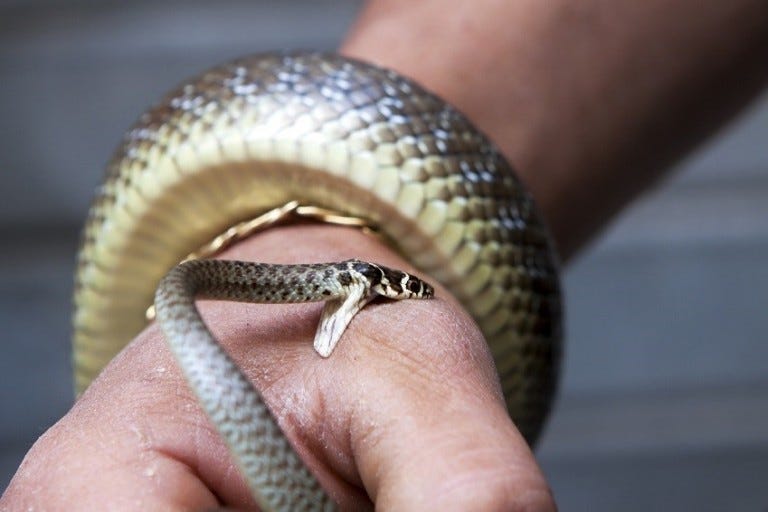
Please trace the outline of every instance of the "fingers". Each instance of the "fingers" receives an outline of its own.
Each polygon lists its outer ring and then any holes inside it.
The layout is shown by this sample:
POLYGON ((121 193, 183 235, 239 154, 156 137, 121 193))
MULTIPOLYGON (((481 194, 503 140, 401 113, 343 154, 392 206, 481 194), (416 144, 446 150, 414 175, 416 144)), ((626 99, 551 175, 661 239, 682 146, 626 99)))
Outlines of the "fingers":
POLYGON ((75 405, 69 413, 46 432, 31 449, 8 488, 0 505, 1 510, 187 510, 217 505, 217 497, 196 475, 192 465, 166 449, 173 439, 193 455, 212 438, 198 420, 194 406, 180 389, 182 383, 173 370, 170 353, 145 334, 118 357, 75 405))
MULTIPOLYGON (((438 288, 436 299, 420 301, 375 301, 354 318, 331 358, 321 359, 310 346, 322 304, 259 305, 203 301, 199 303, 204 320, 260 391, 299 454, 343 509, 371 509, 371 499, 383 510, 465 509, 482 510, 552 510, 548 488, 527 446, 507 416, 488 349, 474 323, 445 290, 438 288)), ((46 510, 83 508, 190 510, 223 505, 245 509, 254 505, 224 445, 195 400, 156 327, 149 328, 124 350, 94 383, 69 414, 36 444, 3 498, 11 509, 45 505, 46 510)), ((223 257, 273 262, 332 261, 358 256, 409 271, 408 265, 376 239, 350 229, 309 226, 275 229, 240 243, 223 257)))
POLYGON ((529 449, 509 418, 500 395, 492 363, 483 339, 472 321, 449 300, 439 299, 430 303, 410 304, 408 309, 397 304, 386 305, 394 311, 371 319, 366 329, 369 339, 355 344, 361 347, 357 360, 370 360, 353 384, 344 388, 342 400, 356 405, 351 414, 350 431, 352 450, 365 487, 381 510, 553 510, 552 497, 529 449), (398 336, 387 323, 394 317, 407 336, 398 336))
MULTIPOLYGON (((444 289, 438 288, 437 299, 418 301, 384 301, 371 303, 355 317, 331 358, 324 360, 311 356, 302 362, 303 370, 292 378, 277 378, 266 384, 265 394, 276 411, 289 408, 302 398, 302 390, 317 390, 315 406, 294 408, 286 428, 304 426, 299 444, 323 463, 314 468, 327 488, 341 490, 341 496, 360 485, 382 510, 468 509, 479 510, 554 510, 553 500, 546 483, 528 447, 508 417, 499 388, 495 368, 485 342, 474 322, 444 289)), ((296 237, 309 247, 321 247, 325 257, 318 258, 316 250, 293 248, 294 254, 280 256, 305 261, 327 261, 357 257, 411 271, 407 263, 374 240, 355 231, 329 236, 327 229, 296 228, 302 231, 296 237)), ((241 246, 231 257, 254 258, 253 250, 262 255, 272 241, 264 236, 256 246, 241 246)))

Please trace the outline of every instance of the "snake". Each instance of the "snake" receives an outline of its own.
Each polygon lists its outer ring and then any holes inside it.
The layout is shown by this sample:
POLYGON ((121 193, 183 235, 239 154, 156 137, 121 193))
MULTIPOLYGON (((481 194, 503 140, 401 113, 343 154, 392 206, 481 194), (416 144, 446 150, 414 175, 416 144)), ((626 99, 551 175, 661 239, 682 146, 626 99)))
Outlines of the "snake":
POLYGON ((493 357, 510 417, 531 446, 536 442, 554 400, 562 351, 562 302, 557 253, 550 233, 532 197, 493 141, 476 128, 464 114, 413 80, 377 65, 338 55, 312 52, 286 52, 251 55, 213 68, 173 89, 130 128, 108 164, 105 179, 97 190, 82 233, 75 274, 73 326, 73 359, 76 393, 81 395, 96 376, 147 325, 146 309, 153 304, 166 340, 207 416, 223 438, 261 510, 333 510, 333 501, 298 457, 259 394, 201 320, 194 303, 197 297, 254 302, 326 301, 313 345, 320 356, 329 357, 355 313, 378 294, 393 299, 430 298, 434 289, 422 279, 396 269, 357 260, 286 265, 204 259, 183 262, 187 255, 238 223, 287 204, 308 205, 363 220, 422 274, 442 284, 476 320, 493 357))

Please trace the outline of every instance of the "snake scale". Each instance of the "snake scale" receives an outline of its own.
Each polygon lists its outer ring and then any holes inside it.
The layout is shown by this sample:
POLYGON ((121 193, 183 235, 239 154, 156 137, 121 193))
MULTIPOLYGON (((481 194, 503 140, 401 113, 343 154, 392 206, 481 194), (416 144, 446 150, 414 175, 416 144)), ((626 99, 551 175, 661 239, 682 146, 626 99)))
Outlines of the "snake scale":
POLYGON ((548 412, 556 387, 561 347, 561 299, 555 252, 547 230, 531 198, 496 147, 458 111, 412 81, 388 70, 340 56, 312 53, 259 54, 216 67, 173 90, 130 129, 108 166, 106 180, 98 191, 84 229, 75 278, 73 352, 77 393, 81 393, 98 373, 146 324, 145 312, 156 294, 157 315, 179 362, 200 400, 214 403, 206 412, 225 438, 231 425, 262 442, 238 448, 228 445, 264 510, 332 509, 330 501, 294 453, 259 396, 201 322, 194 308, 195 294, 231 300, 261 300, 273 274, 297 275, 323 296, 296 293, 297 281, 290 280, 291 301, 328 299, 318 334, 332 348, 357 307, 362 307, 374 291, 396 298, 429 297, 431 288, 415 277, 359 261, 288 268, 241 262, 193 261, 174 268, 185 256, 233 224, 293 200, 361 218, 378 227, 395 248, 425 274, 441 282, 460 300, 478 323, 493 353, 509 413, 529 443, 534 443, 548 412), (327 281, 311 281, 327 270, 338 280, 367 279, 358 292, 331 290, 327 281), (228 400, 217 391, 205 397, 208 381, 243 391, 242 400, 228 400), (334 312, 346 312, 339 328, 329 327, 334 312), (347 311, 343 303, 352 293, 357 304, 347 311), (255 297, 243 295, 245 288, 262 288, 255 297), (239 279, 248 277, 248 285, 238 289, 239 279), (324 325, 336 333, 321 335, 324 325), (215 370, 190 372, 189 367, 215 370))

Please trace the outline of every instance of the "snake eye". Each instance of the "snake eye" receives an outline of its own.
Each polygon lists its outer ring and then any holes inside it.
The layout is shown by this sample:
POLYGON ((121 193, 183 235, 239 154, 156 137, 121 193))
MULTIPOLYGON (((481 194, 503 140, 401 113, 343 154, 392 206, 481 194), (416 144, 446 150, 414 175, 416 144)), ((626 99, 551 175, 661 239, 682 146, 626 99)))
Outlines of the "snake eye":
POLYGON ((419 282, 414 279, 409 279, 408 283, 407 284, 407 289, 411 292, 415 294, 417 294, 421 292, 421 286, 419 282))

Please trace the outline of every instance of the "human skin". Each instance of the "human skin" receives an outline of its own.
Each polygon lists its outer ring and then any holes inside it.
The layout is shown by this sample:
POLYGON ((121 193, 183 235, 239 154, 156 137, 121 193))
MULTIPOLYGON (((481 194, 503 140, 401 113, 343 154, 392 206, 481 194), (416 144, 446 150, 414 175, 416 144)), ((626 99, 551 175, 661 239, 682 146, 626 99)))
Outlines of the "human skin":
MULTIPOLYGON (((389 0, 371 2, 342 48, 344 53, 389 66, 412 77, 456 105, 500 146, 532 191, 566 261, 622 206, 656 179, 670 163, 732 115, 765 84, 768 49, 768 8, 763 0, 589 1, 454 2, 389 0)), ((322 361, 313 354, 310 341, 319 315, 320 305, 251 305, 205 302, 200 307, 214 332, 262 392, 290 438, 329 491, 346 508, 371 506, 366 494, 383 509, 553 510, 553 500, 531 453, 506 415, 485 342, 472 321, 445 289, 438 288, 435 300, 373 304, 354 319, 333 357, 322 361)), ((0 503, 1 510, 45 505, 45 509, 181 509, 248 505, 248 498, 223 446, 191 396, 156 328, 151 327, 137 338, 102 374, 72 410, 34 445, 0 503)), ((409 270, 410 266, 377 240, 354 230, 325 226, 272 229, 239 244, 221 257, 277 262, 328 261, 357 257, 409 270)))
MULTIPOLYGON (((205 321, 265 397, 286 432, 323 485, 346 510, 371 507, 367 494, 384 510, 466 509, 551 510, 551 496, 528 447, 508 417, 487 347, 475 324, 449 294, 438 285, 435 299, 371 303, 354 318, 331 358, 323 360, 314 353, 311 342, 322 304, 261 305, 203 301, 199 305, 205 321)), ((14 510, 42 506, 46 509, 181 510, 208 508, 220 504, 242 508, 252 504, 224 446, 196 402, 155 325, 144 332, 110 364, 66 416, 33 446, 0 504, 14 510)), ((222 254, 223 258, 276 262, 337 261, 356 257, 407 270, 414 270, 376 238, 355 229, 317 225, 276 228, 251 238, 222 254)))
POLYGON ((402 72, 449 100, 495 141, 532 192, 553 231, 562 260, 568 261, 619 209, 663 175, 668 168, 747 104, 768 83, 768 4, 763 0, 546 0, 491 0, 467 2, 436 0, 379 0, 371 2, 341 49, 348 55, 359 57, 402 72))

